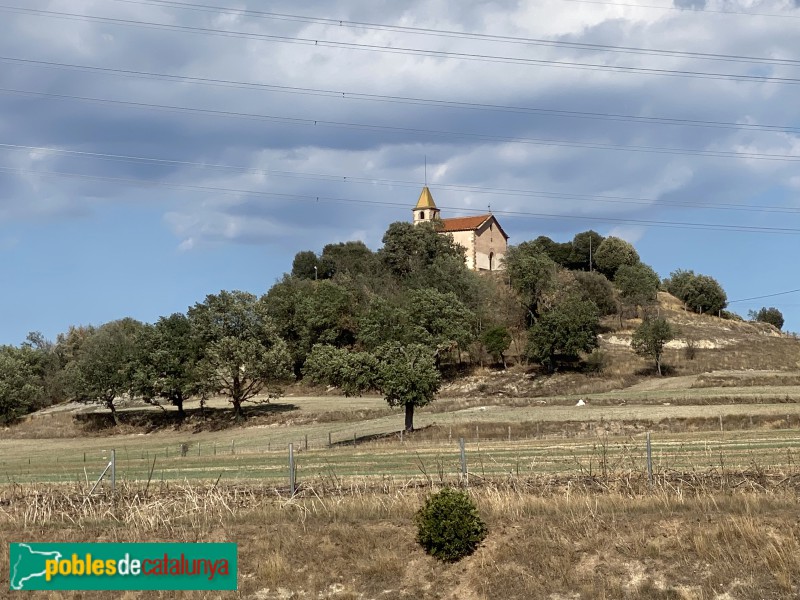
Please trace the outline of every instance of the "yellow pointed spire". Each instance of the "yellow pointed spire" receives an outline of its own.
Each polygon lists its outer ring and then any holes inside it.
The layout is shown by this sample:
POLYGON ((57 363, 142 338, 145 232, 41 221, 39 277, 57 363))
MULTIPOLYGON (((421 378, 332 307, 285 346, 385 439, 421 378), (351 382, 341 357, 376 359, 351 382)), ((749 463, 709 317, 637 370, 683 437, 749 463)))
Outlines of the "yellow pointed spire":
POLYGON ((414 210, 423 209, 436 209, 436 206, 429 188, 425 186, 420 194, 419 199, 416 206, 414 210))

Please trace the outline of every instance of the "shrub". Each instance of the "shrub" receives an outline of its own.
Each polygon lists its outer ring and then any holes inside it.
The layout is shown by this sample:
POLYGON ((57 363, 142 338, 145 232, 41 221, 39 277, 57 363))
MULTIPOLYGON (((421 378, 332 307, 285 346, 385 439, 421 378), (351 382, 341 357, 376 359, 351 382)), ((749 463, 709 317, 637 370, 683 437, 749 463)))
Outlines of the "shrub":
POLYGON ((636 265, 639 261, 639 256, 634 247, 629 243, 621 239, 612 236, 604 239, 594 255, 594 261, 599 271, 609 278, 613 280, 618 269, 624 265, 636 265))
POLYGON ((585 371, 591 373, 602 373, 607 369, 611 361, 607 352, 597 349, 595 349, 592 353, 587 356, 585 362, 585 371))
POLYGON ((486 526, 480 517, 474 503, 465 492, 450 488, 446 488, 428 497, 424 505, 415 515, 415 523, 417 527, 417 540, 427 553, 444 562, 454 562, 473 553, 488 532, 486 526))
POLYGON ((727 297, 721 285, 712 277, 696 274, 692 271, 677 270, 671 273, 669 278, 664 281, 664 287, 668 292, 682 301, 691 311, 715 315, 721 314, 721 310, 727 306, 727 297))
POLYGON ((773 325, 778 329, 782 329, 784 322, 784 318, 780 310, 774 307, 762 307, 758 312, 750 311, 750 317, 756 321, 768 323, 773 325))

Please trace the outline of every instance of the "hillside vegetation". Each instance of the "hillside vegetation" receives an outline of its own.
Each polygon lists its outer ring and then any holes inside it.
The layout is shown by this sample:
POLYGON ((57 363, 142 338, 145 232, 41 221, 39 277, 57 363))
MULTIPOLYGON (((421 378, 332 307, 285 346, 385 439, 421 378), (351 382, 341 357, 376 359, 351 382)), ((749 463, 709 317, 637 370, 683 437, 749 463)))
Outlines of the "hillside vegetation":
POLYGON ((260 297, 243 291, 219 291, 181 313, 165 316, 152 325, 126 318, 97 326, 75 326, 52 342, 35 332, 19 347, 0 347, 0 420, 11 423, 32 411, 67 400, 104 407, 115 424, 119 405, 135 400, 185 416, 184 403, 225 398, 237 422, 248 416, 244 406, 277 399, 289 389, 327 389, 350 396, 373 392, 405 412, 405 430, 413 431, 415 410, 431 403, 439 393, 452 394, 474 383, 471 373, 511 371, 494 378, 515 395, 568 394, 624 388, 652 375, 687 375, 724 370, 800 370, 797 339, 780 334, 776 310, 763 308, 754 318, 769 322, 746 322, 725 310, 726 293, 714 278, 679 268, 663 280, 640 260, 634 247, 621 239, 584 231, 565 244, 541 237, 508 249, 503 272, 477 274, 466 269, 463 249, 431 226, 393 223, 376 253, 359 242, 326 245, 320 255, 307 251, 296 254, 291 271, 260 297))

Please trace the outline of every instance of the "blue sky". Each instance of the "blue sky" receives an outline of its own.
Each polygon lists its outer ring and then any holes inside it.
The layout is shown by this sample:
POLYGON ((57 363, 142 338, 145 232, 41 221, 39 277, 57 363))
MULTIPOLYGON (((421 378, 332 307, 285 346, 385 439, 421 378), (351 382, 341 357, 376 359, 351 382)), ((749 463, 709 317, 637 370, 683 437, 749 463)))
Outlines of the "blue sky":
MULTIPOLYGON (((413 1, 261 2, 221 0, 197 3, 156 0, 9 0, 0 10, 0 343, 18 344, 34 329, 52 338, 74 324, 97 324, 127 316, 151 322, 226 288, 263 293, 290 267, 295 252, 358 238, 376 250, 389 223, 407 219, 426 177, 444 216, 476 213, 491 206, 515 244, 545 234, 561 242, 588 228, 630 240, 663 278, 679 267, 715 276, 733 301, 800 288, 800 105, 797 101, 800 67, 796 33, 800 10, 797 1, 714 1, 622 3, 577 0, 413 1)), ((776 305, 786 316, 786 329, 800 332, 800 293, 731 304, 736 313, 776 305)))

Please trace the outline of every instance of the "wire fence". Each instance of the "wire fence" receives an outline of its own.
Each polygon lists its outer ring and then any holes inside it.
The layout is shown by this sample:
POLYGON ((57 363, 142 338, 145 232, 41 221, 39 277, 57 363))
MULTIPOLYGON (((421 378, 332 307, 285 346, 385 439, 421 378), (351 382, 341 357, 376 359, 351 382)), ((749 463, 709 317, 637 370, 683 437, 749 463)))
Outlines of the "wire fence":
MULTIPOLYGON (((472 478, 523 477, 551 474, 606 477, 614 473, 640 473, 650 478, 666 471, 688 472, 715 469, 749 469, 796 470, 800 440, 796 430, 705 432, 698 436, 643 434, 613 437, 606 434, 577 439, 481 439, 479 429, 473 438, 420 439, 399 434, 388 439, 330 434, 327 440, 310 440, 305 436, 290 443, 252 440, 179 441, 160 445, 121 444, 110 438, 108 450, 63 451, 56 454, 32 453, 27 458, 0 459, 0 471, 8 483, 53 482, 77 482, 89 490, 104 470, 110 470, 116 479, 127 481, 210 480, 264 480, 293 490, 305 480, 324 478, 338 481, 355 478, 393 478, 467 482, 472 478)), ((101 490, 113 485, 107 476, 99 483, 101 490)))

